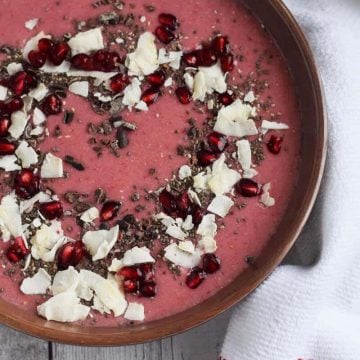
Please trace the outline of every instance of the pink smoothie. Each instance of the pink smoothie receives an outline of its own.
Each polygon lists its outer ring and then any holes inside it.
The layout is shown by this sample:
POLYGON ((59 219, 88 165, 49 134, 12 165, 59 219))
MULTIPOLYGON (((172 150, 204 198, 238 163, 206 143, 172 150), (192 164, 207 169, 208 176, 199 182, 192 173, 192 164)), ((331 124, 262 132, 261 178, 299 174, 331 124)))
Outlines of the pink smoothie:
MULTIPOLYGON (((133 0, 125 5, 124 11, 133 11, 137 22, 141 16, 147 17, 145 22, 139 22, 144 31, 154 31, 159 13, 164 12, 176 15, 181 25, 180 30, 184 36, 182 43, 184 51, 192 49, 211 36, 215 30, 228 36, 234 53, 244 58, 238 62, 230 76, 230 82, 235 84, 243 81, 250 73, 258 80, 266 81, 270 87, 260 94, 260 102, 269 101, 272 105, 267 109, 261 109, 261 115, 266 119, 271 119, 271 114, 278 115, 277 119, 290 126, 283 134, 284 138, 281 154, 273 155, 264 147, 265 159, 257 168, 259 175, 254 179, 261 184, 271 182, 271 194, 276 200, 276 206, 265 208, 256 198, 246 199, 239 197, 235 199, 237 204, 247 204, 242 208, 233 207, 232 214, 218 222, 219 230, 216 238, 218 249, 216 253, 221 260, 221 270, 209 277, 196 289, 190 289, 183 283, 188 270, 175 277, 161 259, 156 264, 156 282, 159 290, 155 298, 147 299, 127 294, 129 300, 143 303, 145 307, 146 322, 157 319, 188 309, 214 294, 229 283, 249 265, 244 259, 247 255, 256 258, 274 232, 286 208, 297 177, 301 135, 299 115, 293 83, 286 64, 276 46, 257 20, 244 8, 229 0, 188 0, 185 6, 183 2, 160 0, 153 1, 156 8, 155 12, 147 12, 143 6, 149 1, 133 0), (263 53, 261 68, 265 71, 260 75, 256 73, 256 65, 263 53)), ((51 151, 55 146, 60 150, 55 154, 63 159, 67 154, 73 156, 85 166, 85 171, 79 172, 64 163, 68 178, 55 180, 48 183, 62 199, 66 191, 77 191, 88 194, 93 202, 94 189, 101 187, 106 190, 108 197, 123 202, 118 218, 130 213, 139 218, 146 218, 154 214, 155 204, 144 201, 145 190, 154 191, 165 185, 180 166, 187 163, 186 157, 177 156, 177 146, 189 143, 185 130, 189 128, 187 120, 193 117, 200 128, 208 115, 195 111, 191 105, 182 106, 173 94, 174 88, 169 88, 157 103, 151 105, 148 112, 122 112, 123 119, 137 124, 137 130, 129 134, 129 145, 121 151, 118 158, 106 150, 100 158, 91 148, 88 142, 91 137, 87 130, 88 123, 99 124, 110 116, 95 115, 87 100, 71 94, 66 97, 64 109, 75 109, 74 121, 68 125, 63 124, 63 114, 51 117, 47 124, 50 135, 39 147, 42 152, 51 151), (142 198, 134 203, 130 198, 136 191, 142 198), (56 126, 61 128, 61 137, 53 136, 56 126), (140 204, 145 204, 146 208, 139 213, 134 208, 140 204), (150 168, 156 168, 156 177, 149 174, 150 168)), ((113 9, 109 6, 92 7, 91 1, 47 0, 18 1, 3 0, 2 5, 7 10, 0 13, 1 43, 22 48, 26 40, 37 34, 40 30, 58 36, 74 31, 73 21, 91 17, 113 9), (31 31, 24 27, 24 23, 31 18, 40 18, 37 28, 31 31)), ((18 271, 9 278, 8 270, 17 267, 10 264, 2 254, 1 259, 4 269, 0 274, 2 291, 0 297, 19 306, 35 312, 35 305, 43 301, 43 296, 28 296, 21 294, 18 287, 23 275, 18 271)), ((67 236, 79 240, 81 236, 81 230, 72 219, 65 219, 63 228, 67 236)), ((125 322, 122 318, 104 317, 96 314, 97 325, 108 326, 125 322)), ((264 136, 267 141, 274 131, 264 136)), ((1 244, 1 249, 6 249, 8 244, 1 244)), ((95 324, 89 320, 86 325, 95 324)), ((70 207, 64 202, 65 209, 70 207)))

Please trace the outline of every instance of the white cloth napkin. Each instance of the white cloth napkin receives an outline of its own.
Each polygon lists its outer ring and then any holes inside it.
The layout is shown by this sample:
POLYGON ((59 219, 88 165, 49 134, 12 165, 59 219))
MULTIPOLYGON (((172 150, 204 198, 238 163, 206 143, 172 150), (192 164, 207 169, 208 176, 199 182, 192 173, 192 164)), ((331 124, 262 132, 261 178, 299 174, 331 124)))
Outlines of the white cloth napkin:
POLYGON ((360 360, 360 354, 360 76, 360 0, 285 0, 304 30, 313 49, 324 83, 329 123, 329 148, 327 166, 322 188, 311 218, 295 248, 300 263, 280 266, 258 289, 237 307, 231 320, 222 350, 222 359, 230 360, 360 360))

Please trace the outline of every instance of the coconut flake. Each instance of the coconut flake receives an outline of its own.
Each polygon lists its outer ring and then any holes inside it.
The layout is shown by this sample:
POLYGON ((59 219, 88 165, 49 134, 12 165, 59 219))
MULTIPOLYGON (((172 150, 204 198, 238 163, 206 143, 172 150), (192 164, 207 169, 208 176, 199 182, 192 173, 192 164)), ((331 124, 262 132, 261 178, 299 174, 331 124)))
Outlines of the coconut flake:
POLYGON ((179 177, 182 181, 184 179, 192 176, 192 173, 191 169, 188 165, 184 165, 180 167, 179 172, 179 177))
POLYGON ((183 222, 181 226, 183 230, 188 231, 192 230, 194 227, 194 225, 192 219, 192 215, 187 215, 186 219, 183 222))
POLYGON ((194 78, 191 74, 186 72, 183 76, 185 83, 188 88, 191 92, 193 92, 194 86, 194 78))
POLYGON ((202 206, 201 203, 200 199, 196 192, 195 192, 189 188, 187 192, 188 192, 189 197, 192 203, 193 203, 199 206, 200 207, 202 206))
POLYGON ((275 205, 275 199, 271 197, 269 191, 271 187, 271 185, 269 182, 262 187, 262 194, 260 198, 260 202, 267 207, 271 207, 275 205))
POLYGON ((188 253, 193 254, 195 253, 195 247, 192 241, 188 240, 184 241, 180 241, 178 245, 178 247, 179 249, 188 253))
POLYGON ((91 222, 99 217, 99 211, 96 207, 92 207, 87 210, 81 215, 80 220, 81 220, 86 223, 90 223, 91 222))
POLYGON ((181 228, 176 224, 173 224, 169 226, 168 227, 166 230, 166 234, 167 234, 172 237, 179 240, 183 240, 187 237, 187 233, 183 232, 181 228))
POLYGON ((171 262, 176 265, 185 268, 192 268, 199 265, 200 261, 201 261, 201 257, 199 253, 194 253, 192 254, 179 248, 179 247, 176 243, 172 243, 165 248, 165 252, 164 257, 171 262))
POLYGON ((63 271, 58 271, 55 276, 51 288, 52 294, 55 295, 68 291, 75 291, 79 284, 79 273, 73 268, 75 267, 70 266, 69 268, 63 271))
POLYGON ((9 63, 6 68, 8 73, 10 76, 15 74, 20 71, 23 71, 23 67, 21 63, 9 63))
POLYGON ((151 32, 146 32, 139 36, 137 47, 134 52, 127 55, 126 63, 125 63, 128 68, 129 75, 133 75, 140 76, 148 75, 154 72, 158 68, 159 64, 157 56, 157 51, 155 43, 155 37, 151 32))
POLYGON ((217 244, 215 240, 211 237, 205 237, 201 237, 203 238, 198 241, 197 248, 195 248, 203 254, 210 253, 215 253, 217 249, 217 244))
POLYGON ((9 132, 11 136, 15 139, 18 139, 23 133, 30 117, 22 111, 17 111, 11 115, 11 125, 9 128, 9 132))
POLYGON ((132 302, 128 304, 128 307, 124 315, 124 318, 131 321, 143 321, 145 318, 144 310, 144 306, 141 304, 133 302, 132 302))
POLYGON ((225 217, 228 213, 230 209, 234 204, 234 203, 229 197, 222 195, 220 195, 215 197, 209 205, 207 209, 208 211, 220 216, 221 217, 225 217))
POLYGON ((87 81, 77 81, 72 83, 71 83, 69 87, 69 91, 77 95, 87 98, 89 93, 89 82, 87 81))
POLYGON ((80 299, 76 295, 75 291, 68 291, 59 294, 51 298, 42 304, 37 307, 38 314, 48 320, 52 320, 60 322, 73 322, 81 320, 85 320, 89 313, 90 307, 80 304, 80 299))
POLYGON ((249 91, 245 96, 244 98, 244 102, 253 103, 256 99, 255 95, 253 91, 249 91))
POLYGON ((245 171, 249 170, 251 167, 252 161, 252 157, 250 143, 248 140, 241 140, 236 142, 238 160, 241 165, 242 169, 245 171))
POLYGON ((103 38, 102 31, 100 27, 93 29, 84 32, 80 32, 69 40, 68 43, 71 49, 72 56, 82 53, 88 54, 90 52, 104 49, 104 43, 103 38))
POLYGON ((113 258, 112 261, 111 265, 108 267, 108 271, 111 272, 118 272, 123 266, 123 261, 120 259, 113 258))
POLYGON ((43 192, 39 192, 31 198, 27 200, 21 201, 20 202, 20 212, 21 214, 30 212, 31 211, 32 211, 34 205, 38 202, 43 203, 43 202, 47 202, 51 200, 51 198, 47 193, 43 192))
POLYGON ((51 276, 42 268, 40 268, 36 274, 31 277, 25 278, 22 282, 20 289, 23 293, 29 295, 46 294, 47 289, 49 289, 51 285, 51 276))
POLYGON ((19 170, 22 168, 17 164, 18 158, 14 155, 6 155, 8 156, 4 156, 0 157, 0 168, 4 169, 6 172, 17 171, 15 170, 19 170))
POLYGON ((200 191, 205 190, 209 187, 207 187, 207 182, 210 176, 204 172, 201 172, 194 176, 193 177, 193 185, 194 189, 198 192, 202 192, 200 191))
POLYGON ((287 124, 279 122, 264 120, 263 120, 261 125, 261 129, 264 130, 285 130, 289 129, 289 126, 287 124))
POLYGON ((0 86, 0 101, 3 101, 7 99, 7 95, 8 89, 5 87, 1 85, 0 86))
POLYGON ((133 78, 130 84, 125 88, 123 93, 124 95, 122 101, 123 105, 128 106, 130 109, 140 102, 141 96, 141 90, 140 86, 141 82, 136 78, 133 78))
POLYGON ((38 108, 35 108, 33 113, 33 117, 32 119, 35 126, 37 126, 45 122, 46 121, 46 117, 44 113, 38 108))
POLYGON ((36 28, 38 24, 39 19, 38 18, 34 18, 32 19, 31 19, 25 22, 25 28, 29 29, 27 30, 32 30, 36 28))
POLYGON ((32 165, 37 163, 38 161, 38 156, 35 150, 24 140, 23 140, 16 149, 15 154, 19 159, 21 161, 22 167, 23 168, 28 168, 32 165))
POLYGON ((114 76, 118 74, 117 72, 111 72, 91 71, 87 71, 72 69, 68 70, 70 71, 65 71, 67 76, 70 77, 76 77, 76 78, 80 77, 84 77, 88 78, 88 77, 96 79, 99 83, 94 82, 96 86, 100 85, 101 83, 110 79, 114 76))
POLYGON ((200 235, 203 237, 207 237, 214 238, 217 232, 217 226, 215 220, 215 215, 211 214, 206 214, 203 218, 197 229, 196 234, 200 235))
POLYGON ((148 107, 146 103, 143 101, 138 102, 135 106, 135 109, 142 111, 148 111, 148 107))
POLYGON ((109 230, 88 231, 83 235, 82 241, 85 245, 87 249, 92 256, 92 260, 95 261, 105 258, 113 247, 118 238, 119 226, 117 225, 109 230))
POLYGON ((2 228, 9 232, 13 237, 22 237, 23 235, 22 221, 20 211, 19 205, 17 204, 15 195, 16 194, 12 193, 3 197, 1 201, 0 208, 0 219, 2 224, 2 228))
POLYGON ((170 77, 166 79, 164 83, 164 87, 168 87, 172 86, 173 82, 173 81, 172 77, 170 77))
POLYGON ((180 67, 181 59, 183 55, 183 51, 170 51, 167 55, 166 50, 167 49, 161 48, 159 51, 158 62, 160 65, 165 64, 169 64, 169 66, 175 70, 178 70, 180 67))
POLYGON ((242 176, 245 178, 250 178, 250 179, 257 175, 259 173, 256 170, 251 168, 252 169, 248 169, 243 172, 242 176))
POLYGON ((25 60, 28 61, 28 55, 30 51, 34 50, 38 50, 38 43, 40 39, 44 38, 51 39, 51 35, 47 35, 42 31, 35 36, 28 40, 23 49, 22 53, 25 60))
POLYGON ((37 126, 31 130, 30 133, 31 136, 37 136, 41 135, 44 131, 44 128, 41 126, 37 126))
POLYGON ((136 246, 131 249, 126 251, 122 260, 124 266, 131 266, 144 263, 154 263, 155 259, 151 256, 149 248, 136 246))
POLYGON ((63 176, 63 162, 61 158, 57 157, 50 153, 47 153, 42 165, 41 170, 41 177, 44 178, 62 178, 63 176))

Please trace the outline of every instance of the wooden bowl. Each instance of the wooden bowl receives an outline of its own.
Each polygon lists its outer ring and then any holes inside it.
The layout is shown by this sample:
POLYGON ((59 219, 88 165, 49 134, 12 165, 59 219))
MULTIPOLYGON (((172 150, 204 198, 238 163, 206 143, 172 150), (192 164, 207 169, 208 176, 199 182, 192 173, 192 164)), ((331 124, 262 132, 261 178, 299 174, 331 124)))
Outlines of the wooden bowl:
POLYGON ((299 182, 291 198, 287 211, 276 232, 258 259, 259 267, 250 267, 239 275, 233 282, 210 298, 198 305, 181 313, 149 323, 117 328, 83 327, 77 325, 48 322, 32 313, 17 308, 11 304, 0 299, 0 321, 13 328, 35 336, 58 342, 85 345, 121 345, 138 343, 157 339, 179 333, 201 324, 219 314, 238 302, 258 286, 282 260, 292 246, 303 227, 309 215, 318 191, 323 171, 326 154, 326 121, 324 111, 321 85, 312 53, 300 28, 281 0, 241 0, 245 5, 258 17, 275 39, 280 49, 288 61, 297 89, 297 94, 301 110, 303 132, 302 143, 302 158, 300 170, 299 182))

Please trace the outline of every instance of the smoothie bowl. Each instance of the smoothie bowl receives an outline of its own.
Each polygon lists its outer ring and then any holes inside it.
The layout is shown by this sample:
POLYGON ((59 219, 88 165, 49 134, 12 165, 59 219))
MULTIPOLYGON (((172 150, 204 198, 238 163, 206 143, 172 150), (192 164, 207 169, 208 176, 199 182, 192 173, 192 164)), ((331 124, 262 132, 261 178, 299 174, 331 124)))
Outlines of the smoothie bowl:
POLYGON ((283 258, 295 240, 309 213, 318 189, 325 156, 325 125, 319 81, 310 51, 300 30, 280 1, 188 1, 186 5, 162 0, 102 1, 36 0, 5 1, 7 12, 0 15, 1 44, 0 89, 0 255, 1 267, 0 318, 3 323, 36 336, 62 342, 93 345, 127 344, 150 340, 180 332, 206 321, 235 303, 256 287, 283 258))

